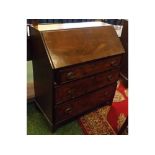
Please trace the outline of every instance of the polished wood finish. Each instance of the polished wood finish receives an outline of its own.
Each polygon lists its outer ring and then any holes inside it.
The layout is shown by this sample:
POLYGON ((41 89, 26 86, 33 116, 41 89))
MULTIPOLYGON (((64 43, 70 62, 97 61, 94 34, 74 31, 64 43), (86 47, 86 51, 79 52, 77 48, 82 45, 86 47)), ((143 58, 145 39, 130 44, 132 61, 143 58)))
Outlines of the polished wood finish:
POLYGON ((97 28, 95 27, 91 28, 75 29, 67 30, 42 32, 45 42, 46 46, 48 50, 54 66, 54 68, 59 68, 81 63, 105 57, 112 56, 118 54, 122 54, 124 50, 121 45, 120 41, 118 37, 113 37, 117 35, 115 31, 112 26, 108 26, 106 27, 101 27, 97 28))
POLYGON ((35 29, 31 27, 31 39, 33 54, 33 66, 34 80, 35 98, 42 110, 47 116, 52 123, 53 119, 53 89, 51 81, 53 80, 53 72, 51 68, 51 66, 49 62, 45 47, 44 46, 40 33, 40 32, 35 29))
POLYGON ((103 59, 96 61, 95 60, 92 64, 92 62, 88 62, 84 64, 81 64, 77 66, 77 65, 70 67, 57 70, 56 75, 56 79, 57 83, 61 83, 72 80, 81 78, 86 76, 90 76, 90 75, 102 72, 113 68, 114 67, 118 67, 120 65, 121 57, 123 56, 119 55, 117 56, 111 57, 103 60, 103 59))
POLYGON ((119 69, 114 69, 116 70, 109 71, 94 75, 95 76, 89 76, 91 77, 81 79, 74 82, 70 82, 65 84, 56 86, 55 89, 55 100, 56 104, 58 104, 65 101, 70 99, 74 99, 74 98, 92 91, 95 90, 96 90, 105 86, 113 83, 118 79, 119 73, 119 69))
POLYGON ((120 37, 123 46, 125 50, 125 54, 123 55, 121 69, 121 75, 126 85, 128 85, 128 22, 127 20, 123 20, 123 28, 121 38, 120 37))
POLYGON ((89 111, 91 111, 98 107, 103 106, 107 104, 111 104, 113 99, 119 74, 121 61, 124 50, 118 37, 113 27, 109 26, 98 26, 92 28, 90 24, 89 27, 79 28, 75 28, 51 30, 40 30, 35 27, 30 27, 31 40, 32 38, 33 54, 34 84, 37 104, 42 112, 54 129, 66 122, 80 115, 84 114, 89 111))
POLYGON ((99 90, 92 93, 90 93, 74 100, 70 101, 60 105, 57 105, 55 108, 55 119, 56 123, 57 123, 61 122, 78 114, 86 111, 90 109, 94 108, 100 104, 104 105, 106 103, 104 102, 112 99, 114 95, 114 91, 116 86, 116 84, 114 85, 112 85, 99 90))

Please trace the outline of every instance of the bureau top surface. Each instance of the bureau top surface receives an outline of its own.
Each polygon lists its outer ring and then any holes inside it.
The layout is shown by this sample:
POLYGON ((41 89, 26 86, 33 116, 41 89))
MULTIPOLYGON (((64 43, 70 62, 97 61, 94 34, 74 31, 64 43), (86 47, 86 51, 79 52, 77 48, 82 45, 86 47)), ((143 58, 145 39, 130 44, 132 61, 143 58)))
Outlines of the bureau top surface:
POLYGON ((91 27, 89 24, 89 27, 84 27, 80 28, 76 27, 65 29, 62 28, 53 30, 52 28, 50 31, 50 28, 45 30, 41 31, 43 41, 44 41, 47 51, 53 64, 52 64, 54 68, 59 68, 81 63, 106 57, 116 55, 123 53, 124 53, 124 50, 120 41, 113 27, 111 26, 95 26, 91 27))

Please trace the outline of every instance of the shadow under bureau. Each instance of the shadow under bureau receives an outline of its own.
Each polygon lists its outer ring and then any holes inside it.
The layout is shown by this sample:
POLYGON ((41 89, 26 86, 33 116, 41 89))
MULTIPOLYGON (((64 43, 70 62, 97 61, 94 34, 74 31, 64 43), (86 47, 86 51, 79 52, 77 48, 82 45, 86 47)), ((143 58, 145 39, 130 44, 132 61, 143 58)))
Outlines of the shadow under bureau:
POLYGON ((72 23, 69 28, 65 28, 66 24, 46 25, 39 25, 36 27, 30 27, 31 43, 33 50, 33 67, 34 79, 35 97, 37 105, 40 109, 52 127, 53 130, 70 120, 74 119, 81 115, 91 111, 99 107, 112 104, 114 94, 116 89, 117 81, 119 77, 120 67, 122 56, 124 50, 118 37, 113 27, 111 26, 91 26, 91 22, 84 27, 75 27, 75 23, 72 23))

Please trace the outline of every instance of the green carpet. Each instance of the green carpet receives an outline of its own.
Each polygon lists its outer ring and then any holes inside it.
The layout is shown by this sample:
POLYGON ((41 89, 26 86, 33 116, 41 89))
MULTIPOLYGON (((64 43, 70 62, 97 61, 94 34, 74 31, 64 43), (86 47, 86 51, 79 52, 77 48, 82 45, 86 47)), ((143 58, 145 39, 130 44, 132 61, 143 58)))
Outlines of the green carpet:
MULTIPOLYGON (((37 109, 34 103, 28 103, 27 106, 27 134, 30 135, 81 135, 82 133, 82 131, 80 127, 77 122, 78 121, 75 121, 68 123, 62 127, 57 129, 56 132, 52 133, 49 126, 47 121, 45 119, 41 112, 37 109)), ((33 83, 33 76, 32 61, 27 61, 27 83, 33 83)))
POLYGON ((32 61, 27 61, 27 83, 29 83, 33 82, 33 72, 32 61))
POLYGON ((57 132, 52 133, 49 126, 47 121, 45 119, 41 112, 36 107, 34 103, 28 103, 27 106, 27 134, 30 135, 81 135, 82 133, 82 131, 80 127, 77 122, 78 121, 73 121, 69 123, 68 123, 62 127, 59 128, 55 131, 57 132))

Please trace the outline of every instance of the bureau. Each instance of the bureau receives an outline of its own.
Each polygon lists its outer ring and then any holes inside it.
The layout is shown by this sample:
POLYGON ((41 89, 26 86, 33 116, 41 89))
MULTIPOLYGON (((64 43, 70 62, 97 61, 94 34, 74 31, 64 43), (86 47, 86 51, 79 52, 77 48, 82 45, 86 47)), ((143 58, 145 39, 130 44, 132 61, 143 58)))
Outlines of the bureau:
POLYGON ((33 53, 33 69, 34 79, 35 97, 37 105, 50 124, 53 130, 57 129, 60 126, 88 112, 90 112, 100 107, 111 104, 115 93, 117 81, 119 77, 120 67, 122 56, 124 50, 118 37, 113 27, 111 26, 95 25, 94 27, 93 22, 85 25, 75 24, 67 24, 43 25, 39 25, 34 27, 30 27, 31 44, 33 53))

